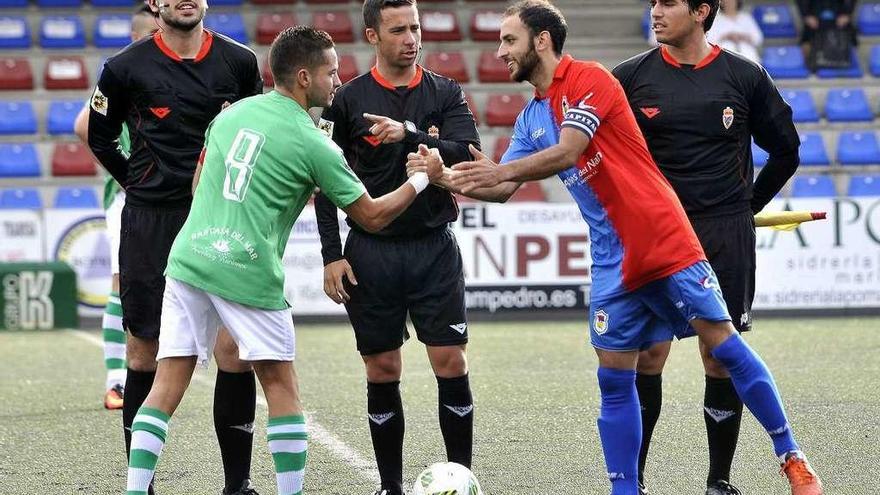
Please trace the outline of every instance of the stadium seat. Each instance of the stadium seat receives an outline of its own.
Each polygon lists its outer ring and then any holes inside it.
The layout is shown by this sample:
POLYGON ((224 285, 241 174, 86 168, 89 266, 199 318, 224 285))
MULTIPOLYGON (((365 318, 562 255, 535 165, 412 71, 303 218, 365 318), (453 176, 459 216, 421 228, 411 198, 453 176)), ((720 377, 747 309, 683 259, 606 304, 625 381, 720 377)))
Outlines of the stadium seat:
POLYGON ((36 147, 31 143, 0 143, 0 177, 39 177, 41 173, 36 147))
POLYGON ((256 27, 256 42, 262 45, 270 45, 277 35, 286 28, 298 24, 295 14, 291 12, 272 13, 260 14, 257 20, 256 27))
POLYGON ((424 66, 434 72, 455 80, 460 83, 466 83, 470 80, 464 57, 461 52, 447 52, 446 51, 429 53, 425 58, 424 66))
POLYGON ((94 189, 90 187, 59 187, 54 197, 53 207, 58 208, 96 208, 100 207, 99 201, 94 189))
POLYGON ((127 46, 131 41, 131 24, 130 17, 121 15, 100 15, 96 17, 94 26, 93 39, 94 45, 99 48, 117 48, 127 46))
POLYGON ((763 167, 766 163, 769 157, 768 153, 753 142, 752 141, 751 148, 754 168, 763 167))
POLYGON ((453 11, 422 11, 420 17, 422 37, 422 41, 458 41, 462 40, 462 36, 458 21, 457 14, 453 11))
POLYGON ((850 177, 847 194, 850 196, 880 196, 880 175, 856 175, 850 177))
POLYGON ((649 39, 652 21, 651 22, 650 8, 645 8, 641 20, 641 28, 643 36, 646 40, 649 39))
POLYGON ((478 77, 480 81, 485 83, 498 82, 504 83, 510 81, 510 73, 505 62, 501 59, 497 58, 494 50, 484 50, 480 55, 478 65, 478 77))
POLYGON ((40 46, 43 48, 85 48, 85 34, 82 20, 77 16, 47 16, 42 19, 40 26, 40 46))
POLYGON ((30 90, 34 88, 34 82, 33 73, 29 61, 25 58, 0 58, 0 86, 0 90, 30 90))
POLYGON ((800 137, 801 142, 799 150, 800 165, 828 166, 830 163, 822 135, 818 132, 802 133, 800 137))
POLYGON ((339 56, 338 61, 339 68, 338 69, 338 73, 340 80, 343 84, 361 74, 355 56, 351 54, 344 54, 339 56))
POLYGON ((218 14, 214 13, 205 17, 204 22, 205 27, 212 30, 227 36, 240 43, 244 44, 248 44, 248 37, 243 18, 239 13, 222 13, 218 14))
POLYGON ((791 194, 792 197, 832 197, 837 196, 836 188, 833 179, 829 176, 824 175, 820 176, 798 176, 793 179, 791 194))
POLYGON ((529 181, 523 183, 515 193, 511 197, 508 201, 517 202, 546 202, 546 195, 542 187, 540 182, 534 181, 529 181))
POLYGON ((259 5, 265 5, 292 4, 296 3, 296 0, 251 0, 251 3, 259 5))
POLYGON ((844 165, 861 165, 880 164, 880 145, 874 132, 870 131, 864 132, 858 131, 856 132, 843 132, 839 135, 837 147, 837 156, 838 162, 844 165))
POLYGON ((0 49, 6 49, 29 48, 31 45, 31 34, 29 24, 25 16, 2 16, 0 19, 0 49))
POLYGON ((124 7, 131 8, 132 4, 131 0, 90 0, 91 5, 94 7, 103 7, 107 6, 114 7, 124 7))
POLYGON ((49 105, 46 118, 46 130, 48 134, 53 135, 74 134, 74 121, 79 112, 84 107, 84 102, 80 100, 66 100, 64 101, 52 101, 49 105))
POLYGON ((16 188, 12 189, 6 189, 0 190, 0 209, 42 209, 42 201, 38 190, 34 188, 16 188))
POLYGON ((793 45, 787 46, 771 46, 763 48, 762 63, 773 78, 794 78, 801 79, 809 77, 809 71, 807 67, 800 47, 793 45))
POLYGON ((210 4, 213 8, 213 6, 240 6, 243 4, 243 0, 211 0, 210 4))
POLYGON ((486 124, 490 126, 513 126, 517 117, 526 104, 526 100, 521 93, 510 93, 508 94, 494 94, 489 96, 486 107, 486 124))
POLYGON ((11 8, 28 7, 28 0, 0 0, 0 8, 11 8))
POLYGON ((84 60, 81 56, 51 56, 47 58, 44 73, 44 84, 45 88, 50 90, 89 89, 89 82, 84 60))
POLYGON ((465 98, 468 106, 474 118, 476 124, 479 125, 480 123, 480 119, 479 110, 475 103, 471 94, 465 92, 465 98))
POLYGON ((312 26, 318 29, 323 30, 330 34, 335 43, 349 43, 354 41, 353 23, 351 18, 347 11, 332 11, 330 12, 314 12, 312 22, 312 26))
POLYGON ((337 3, 335 4, 343 3, 347 3, 351 0, 305 0, 303 1, 307 4, 330 4, 337 3))
POLYGON ((794 38, 797 34, 797 30, 791 10, 789 6, 785 4, 766 4, 754 6, 752 13, 754 18, 766 38, 794 38))
POLYGON ((860 34, 872 36, 880 35, 880 3, 862 3, 859 7, 857 17, 857 24, 860 34))
POLYGON ((56 143, 52 152, 51 165, 52 176, 62 177, 65 176, 94 176, 96 173, 96 164, 90 151, 83 143, 71 141, 56 143))
POLYGON ((871 47, 869 54, 869 69, 871 74, 875 77, 880 77, 880 43, 871 47))
POLYGON ((510 136, 499 136, 496 140, 494 146, 492 157, 494 162, 500 163, 502 157, 509 147, 510 146, 511 138, 510 136))
POLYGON ((82 6, 83 2, 82 0, 37 0, 38 7, 43 8, 45 7, 49 8, 60 7, 78 7, 82 6))
POLYGON ((825 109, 825 116, 829 122, 855 122, 872 121, 874 117, 867 96, 862 88, 835 88, 829 90, 826 100, 825 109))
POLYGON ((28 134, 37 134, 37 120, 32 103, 28 101, 0 101, 0 134, 5 135, 28 134))
POLYGON ((781 93, 786 102, 791 106, 793 113, 793 118, 794 122, 819 122, 819 115, 813 97, 809 90, 782 90, 781 93))
POLYGON ((851 55, 851 65, 846 68, 836 68, 832 69, 828 68, 821 68, 816 71, 816 75, 820 78, 826 79, 845 78, 860 78, 864 76, 858 57, 857 50, 853 48, 851 55))
POLYGON ((473 12, 470 25, 470 29, 471 39, 475 41, 486 41, 497 42, 500 38, 500 27, 502 19, 502 12, 491 10, 478 10, 473 12))

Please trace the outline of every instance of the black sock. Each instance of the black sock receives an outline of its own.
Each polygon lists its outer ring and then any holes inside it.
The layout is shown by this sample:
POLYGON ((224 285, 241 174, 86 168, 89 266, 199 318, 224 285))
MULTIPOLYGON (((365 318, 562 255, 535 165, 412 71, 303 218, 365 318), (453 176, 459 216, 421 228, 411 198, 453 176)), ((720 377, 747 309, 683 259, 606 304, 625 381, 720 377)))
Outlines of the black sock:
POLYGON ((134 419, 139 409, 142 405, 150 391, 155 377, 156 371, 138 371, 128 368, 127 373, 123 405, 123 424, 127 458, 130 452, 131 436, 131 427, 134 419))
POLYGON ((729 481, 732 462, 737 444, 742 416, 743 404, 738 395, 730 378, 715 378, 707 376, 704 400, 704 417, 707 429, 710 461, 709 474, 707 480, 708 485, 717 480, 729 481))
POLYGON ((438 404, 440 428, 445 444, 448 461, 457 463, 470 468, 472 460, 474 407, 468 374, 459 377, 451 378, 436 377, 438 385, 438 404))
POLYGON ((399 386, 399 381, 385 383, 367 383, 369 427, 378 469, 381 480, 381 488, 389 490, 395 493, 403 494, 402 467, 402 453, 405 425, 399 386))
POLYGON ((642 441, 639 454, 638 473, 639 482, 644 482, 644 471, 649 448, 654 429, 659 418, 662 406, 662 374, 650 375, 638 373, 636 376, 636 386, 640 402, 642 423, 642 441))
POLYGON ((213 411, 215 430, 220 448, 224 471, 226 489, 239 489, 244 481, 250 477, 251 459, 253 440, 253 425, 255 416, 256 394, 254 372, 234 373, 218 370, 215 387, 213 411))

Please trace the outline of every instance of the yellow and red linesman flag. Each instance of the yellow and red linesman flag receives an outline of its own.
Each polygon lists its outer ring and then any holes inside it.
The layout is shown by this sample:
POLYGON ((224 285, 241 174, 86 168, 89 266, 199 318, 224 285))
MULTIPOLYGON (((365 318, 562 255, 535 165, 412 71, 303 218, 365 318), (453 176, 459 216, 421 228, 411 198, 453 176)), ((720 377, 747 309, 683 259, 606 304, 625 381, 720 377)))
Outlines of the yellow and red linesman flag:
POLYGON ((771 227, 777 230, 789 231, 798 227, 801 223, 810 221, 826 219, 826 212, 794 211, 783 211, 779 212, 761 212, 755 215, 755 223, 756 227, 771 227))

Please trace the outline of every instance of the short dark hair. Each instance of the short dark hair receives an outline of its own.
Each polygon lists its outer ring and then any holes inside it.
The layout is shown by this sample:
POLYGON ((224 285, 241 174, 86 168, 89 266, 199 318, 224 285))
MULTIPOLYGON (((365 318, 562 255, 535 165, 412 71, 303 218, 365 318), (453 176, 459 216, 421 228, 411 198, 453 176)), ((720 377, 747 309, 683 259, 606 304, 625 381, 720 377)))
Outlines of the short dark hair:
POLYGON ((554 53, 558 56, 562 54, 567 35, 567 24, 564 17, 559 9, 546 0, 522 0, 507 8, 503 17, 518 15, 520 19, 534 37, 544 31, 549 32, 553 45, 554 53))
POLYGON ((158 12, 154 12, 147 3, 143 3, 136 8, 132 14, 133 17, 139 15, 145 14, 150 16, 154 18, 158 17, 158 12))
POLYGON ((378 31, 381 20, 381 10, 388 8, 394 8, 404 6, 416 6, 416 0, 364 0, 362 11, 365 28, 370 28, 378 31))
POLYGON ((720 7, 720 0, 686 0, 690 12, 693 13, 703 4, 709 5, 710 11, 703 24, 703 31, 707 32, 711 29, 720 7))
POLYGON ((334 47, 334 43, 330 35, 324 31, 316 29, 310 26, 298 25, 286 29, 277 35, 270 48, 269 55, 270 68, 274 80, 282 86, 288 85, 297 70, 304 67, 308 69, 314 68, 326 62, 324 51, 334 47))

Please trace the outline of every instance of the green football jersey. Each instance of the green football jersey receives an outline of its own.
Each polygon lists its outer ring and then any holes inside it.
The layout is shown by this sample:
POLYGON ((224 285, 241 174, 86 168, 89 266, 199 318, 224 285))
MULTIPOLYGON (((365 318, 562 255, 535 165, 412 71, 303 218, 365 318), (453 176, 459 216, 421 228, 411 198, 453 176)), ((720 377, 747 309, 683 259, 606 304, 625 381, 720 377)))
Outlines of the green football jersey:
MULTIPOLYGON (((117 193, 121 188, 109 173, 105 173, 103 199, 103 206, 105 210, 109 208, 113 200, 117 193)), ((118 141, 119 147, 123 154, 127 156, 130 154, 131 143, 127 125, 123 123, 121 132, 118 141)))
POLYGON ((366 192, 364 186, 347 165, 341 149, 322 131, 317 128, 308 113, 295 101, 276 92, 242 99, 219 114, 207 130, 203 166, 189 215, 171 249, 166 272, 168 276, 229 300, 255 307, 276 310, 288 307, 283 294, 284 276, 282 258, 292 226, 317 186, 341 209, 350 205, 366 192))

